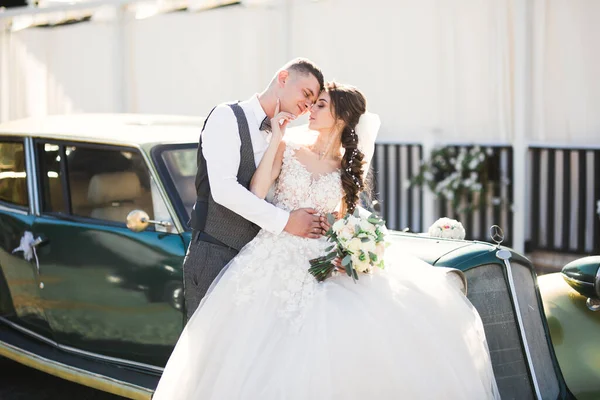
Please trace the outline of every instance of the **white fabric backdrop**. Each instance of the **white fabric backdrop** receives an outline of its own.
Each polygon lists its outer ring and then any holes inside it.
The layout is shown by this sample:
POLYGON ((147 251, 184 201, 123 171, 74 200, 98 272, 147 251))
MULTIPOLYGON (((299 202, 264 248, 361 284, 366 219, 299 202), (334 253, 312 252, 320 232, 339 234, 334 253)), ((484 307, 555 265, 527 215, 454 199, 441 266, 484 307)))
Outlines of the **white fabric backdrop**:
POLYGON ((579 0, 575 1, 555 0, 536 0, 533 16, 533 41, 535 45, 533 55, 533 107, 534 113, 532 139, 536 141, 551 141, 561 143, 592 144, 600 145, 600 79, 598 75, 600 68, 600 2, 595 0, 579 0))
POLYGON ((8 105, 2 104, 3 109, 7 107, 7 118, 12 119, 53 114, 80 112, 117 112, 115 105, 117 98, 115 76, 116 67, 114 56, 110 53, 114 40, 114 27, 100 24, 80 24, 50 29, 46 28, 28 29, 9 35, 3 44, 1 51, 2 57, 8 60, 6 67, 1 69, 1 73, 8 86, 2 85, 3 99, 8 100, 8 105), (8 91, 8 96, 3 95, 8 91))
MULTIPOLYGON (((382 0, 369 4, 348 0, 270 2, 265 6, 235 6, 205 11, 169 13, 137 21, 130 11, 123 26, 111 19, 53 28, 32 28, 10 34, 0 42, 0 118, 4 120, 36 115, 77 112, 132 112, 206 115, 213 105, 226 100, 243 99, 264 88, 277 68, 291 56, 309 56, 322 67, 327 78, 355 84, 366 93, 371 109, 382 116, 381 141, 416 141, 433 132, 437 141, 511 142, 513 138, 513 91, 514 57, 510 0, 481 1, 477 0, 382 0)), ((600 92, 600 83, 595 72, 600 68, 600 26, 594 24, 600 4, 592 0, 566 1, 536 1, 532 18, 532 131, 530 140, 569 143, 588 142, 591 133, 600 144, 600 92)))

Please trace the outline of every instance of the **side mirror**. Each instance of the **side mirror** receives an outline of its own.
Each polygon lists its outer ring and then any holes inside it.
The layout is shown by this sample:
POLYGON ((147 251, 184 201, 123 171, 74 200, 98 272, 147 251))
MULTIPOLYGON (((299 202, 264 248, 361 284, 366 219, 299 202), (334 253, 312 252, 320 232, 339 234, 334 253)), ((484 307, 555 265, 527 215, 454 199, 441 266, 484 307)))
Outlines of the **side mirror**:
POLYGON ((590 310, 595 311, 600 310, 600 256, 591 256, 578 259, 569 263, 562 268, 562 276, 568 284, 583 296, 587 297, 586 304, 590 310))
POLYGON ((169 228, 173 225, 167 221, 155 221, 150 219, 148 214, 141 210, 132 210, 127 216, 126 220, 127 228, 134 232, 140 232, 145 230, 150 224, 154 224, 164 226, 169 228))

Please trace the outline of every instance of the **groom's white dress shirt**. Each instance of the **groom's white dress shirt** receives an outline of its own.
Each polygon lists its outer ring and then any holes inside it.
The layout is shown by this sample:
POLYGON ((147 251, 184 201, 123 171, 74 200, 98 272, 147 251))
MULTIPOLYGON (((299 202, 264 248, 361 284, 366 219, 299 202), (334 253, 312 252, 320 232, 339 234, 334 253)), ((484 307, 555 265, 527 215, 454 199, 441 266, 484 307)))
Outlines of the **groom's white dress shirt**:
MULTIPOLYGON (((206 160, 211 193, 215 202, 227 208, 264 229, 275 234, 282 232, 289 218, 289 212, 279 208, 257 197, 237 182, 237 175, 240 163, 240 152, 241 142, 236 118, 231 108, 227 105, 219 105, 214 109, 207 122, 202 135, 202 146, 203 154, 206 160)), ((268 139, 270 134, 259 130, 260 124, 266 116, 256 94, 249 99, 239 103, 244 112, 248 122, 256 166, 259 164, 268 146, 268 139)))

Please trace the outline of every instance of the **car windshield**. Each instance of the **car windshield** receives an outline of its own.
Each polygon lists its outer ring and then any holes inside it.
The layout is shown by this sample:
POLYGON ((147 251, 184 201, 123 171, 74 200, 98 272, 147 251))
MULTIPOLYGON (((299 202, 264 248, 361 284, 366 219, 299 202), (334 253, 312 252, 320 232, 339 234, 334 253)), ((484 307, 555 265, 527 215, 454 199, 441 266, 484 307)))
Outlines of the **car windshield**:
POLYGON ((170 196, 183 224, 187 225, 191 211, 196 199, 195 179, 197 168, 197 143, 191 144, 160 146, 155 154, 155 160, 162 177, 164 185, 170 196))

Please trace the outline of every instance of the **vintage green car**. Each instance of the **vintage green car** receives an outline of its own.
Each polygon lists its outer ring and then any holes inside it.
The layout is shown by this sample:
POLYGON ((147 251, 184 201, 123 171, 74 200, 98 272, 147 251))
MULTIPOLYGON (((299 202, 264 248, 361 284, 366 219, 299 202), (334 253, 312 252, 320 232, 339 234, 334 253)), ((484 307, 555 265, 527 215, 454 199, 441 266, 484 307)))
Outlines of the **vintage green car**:
MULTIPOLYGON (((187 222, 195 197, 196 148, 203 118, 127 115, 76 115, 23 120, 0 125, 0 355, 69 380, 131 398, 150 398, 184 323, 182 263, 191 235, 187 222)), ((540 290, 533 266, 527 258, 497 244, 432 238, 408 233, 391 232, 391 245, 402 247, 435 266, 459 269, 468 283, 468 296, 483 318, 498 386, 504 399, 572 399, 573 393, 584 398, 600 398, 598 349, 592 335, 599 321, 596 315, 578 308, 580 299, 560 277, 548 277, 556 291, 540 290), (587 365, 592 382, 583 381, 579 375, 581 364, 587 365)))

